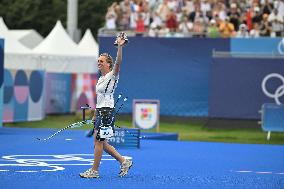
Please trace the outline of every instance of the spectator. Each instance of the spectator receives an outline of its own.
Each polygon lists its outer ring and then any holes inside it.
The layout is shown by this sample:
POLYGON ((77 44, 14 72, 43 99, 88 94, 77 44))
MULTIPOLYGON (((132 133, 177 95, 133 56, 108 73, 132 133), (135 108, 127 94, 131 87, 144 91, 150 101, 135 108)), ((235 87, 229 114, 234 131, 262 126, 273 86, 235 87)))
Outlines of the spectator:
POLYGON ((193 23, 189 21, 188 17, 184 16, 182 21, 179 25, 179 32, 185 37, 190 37, 192 36, 193 24, 193 23))
POLYGON ((208 13, 212 11, 211 8, 211 3, 210 5, 209 0, 201 0, 201 7, 200 8, 203 13, 203 15, 208 15, 208 13))
POLYGON ((250 6, 248 6, 246 10, 246 22, 245 22, 249 31, 252 29, 252 11, 250 6))
POLYGON ((151 12, 152 13, 156 12, 156 11, 158 8, 161 2, 161 0, 149 0, 150 13, 151 12))
POLYGON ((260 26, 260 36, 267 37, 269 37, 271 34, 271 26, 269 22, 268 21, 268 14, 264 14, 263 17, 263 19, 260 26))
POLYGON ((145 18, 145 14, 141 13, 140 14, 139 12, 138 17, 136 21, 136 34, 140 36, 144 34, 143 33, 145 32, 145 23, 144 25, 145 18))
POLYGON ((130 29, 139 33, 142 33, 150 29, 149 36, 156 36, 155 31, 161 30, 158 35, 161 36, 163 32, 169 30, 170 33, 163 36, 172 36, 176 37, 185 36, 190 36, 194 31, 202 36, 206 32, 207 36, 214 37, 218 34, 222 37, 231 37, 235 36, 239 28, 240 24, 246 24, 248 32, 252 37, 263 36, 279 36, 283 35, 284 19, 284 0, 120 0, 119 6, 116 2, 108 10, 106 16, 106 28, 123 30, 130 29), (142 13, 144 24, 143 26, 140 18, 142 13), (226 20, 228 16, 230 20, 226 20), (231 31, 233 27, 235 31, 231 31), (219 33, 216 28, 219 28, 219 33), (274 12, 278 10, 277 14, 274 12), (212 22, 208 23, 210 19, 212 22), (138 22, 139 26, 136 25, 138 22))
POLYGON ((155 24, 155 26, 160 27, 163 23, 163 22, 157 11, 155 11, 153 15, 154 15, 152 19, 153 21, 151 22, 155 24))
POLYGON ((137 14, 139 10, 139 6, 134 2, 132 2, 131 5, 130 21, 129 26, 130 24, 130 29, 131 29, 135 30, 136 26, 136 24, 137 14))
POLYGON ((194 4, 192 0, 185 0, 184 7, 185 10, 187 15, 188 15, 192 12, 194 12, 194 4))
POLYGON ((201 18, 197 18, 193 24, 193 30, 194 36, 199 37, 204 37, 205 27, 204 20, 201 18))
POLYGON ((258 7, 254 7, 254 16, 252 18, 252 23, 255 24, 255 23, 260 24, 262 20, 262 16, 260 12, 260 8, 258 7))
POLYGON ((144 22, 145 27, 148 29, 150 24, 150 18, 151 16, 150 11, 150 7, 148 2, 146 1, 145 0, 142 6, 143 6, 143 12, 145 17, 144 22))
POLYGON ((177 8, 177 12, 181 12, 184 5, 184 0, 176 0, 177 2, 177 6, 178 4, 177 8))
POLYGON ((173 10, 170 10, 170 11, 167 16, 166 22, 166 26, 169 30, 171 32, 175 32, 177 28, 177 18, 173 10))
POLYGON ((215 4, 212 11, 212 16, 214 17, 219 16, 217 17, 223 21, 225 20, 227 16, 226 12, 226 8, 224 4, 221 2, 219 2, 215 4))
POLYGON ((205 16, 207 15, 204 15, 200 8, 200 4, 195 4, 195 11, 190 14, 189 16, 189 20, 194 23, 197 19, 198 20, 202 19, 202 23, 204 21, 205 24, 207 24, 209 19, 205 16))
POLYGON ((130 17, 131 9, 131 5, 130 0, 124 0, 120 2, 120 7, 122 12, 127 13, 130 17))
POLYGON ((250 32, 250 37, 254 38, 258 38, 260 36, 260 32, 259 25, 258 23, 254 23, 253 26, 253 28, 250 32))
POLYGON ((202 14, 203 15, 201 11, 200 6, 199 4, 195 4, 195 8, 194 11, 189 14, 189 19, 191 22, 195 22, 195 19, 199 19, 199 16, 200 18, 202 14))
POLYGON ((228 13, 228 15, 230 19, 230 24, 231 22, 234 26, 236 32, 238 27, 239 27, 240 23, 240 15, 239 11, 237 7, 237 4, 233 3, 232 5, 231 3, 230 10, 228 13))
POLYGON ((120 5, 116 4, 115 8, 114 9, 117 16, 116 21, 116 25, 117 29, 119 29, 120 31, 121 27, 120 24, 123 16, 123 12, 121 10, 120 5))
POLYGON ((150 24, 150 27, 148 32, 148 36, 151 37, 158 37, 158 33, 159 29, 158 30, 159 25, 158 27, 154 22, 150 24))
POLYGON ((234 31, 234 26, 233 24, 229 22, 229 17, 227 17, 220 25, 219 30, 220 32, 220 36, 224 38, 233 37, 234 31))
POLYGON ((158 37, 164 37, 170 32, 168 28, 167 28, 165 24, 162 24, 161 28, 158 30, 158 37))
POLYGON ((167 18, 167 16, 170 11, 168 4, 168 0, 163 0, 163 3, 159 6, 157 11, 159 15, 163 22, 165 22, 167 18))
POLYGON ((284 0, 279 0, 278 3, 277 8, 279 13, 282 18, 284 17, 284 0))
POLYGON ((114 30, 116 29, 116 22, 117 16, 115 11, 115 7, 117 4, 118 3, 113 3, 108 9, 106 16, 105 15, 106 24, 105 26, 107 29, 114 30))
MULTIPOLYGON (((260 0, 252 0, 251 4, 250 2, 251 7, 254 7, 252 8, 260 6, 259 1, 260 0)), ((248 1, 247 3, 249 3, 248 1)))
MULTIPOLYGON (((241 12, 240 19, 239 17, 239 22, 240 24, 245 23, 246 25, 247 19, 247 15, 246 14, 248 13, 244 12, 241 12)), ((239 27, 239 26, 235 29, 237 30, 239 27)))
POLYGON ((121 19, 119 21, 120 29, 122 30, 126 30, 130 28, 130 19, 132 6, 130 0, 124 0, 120 2, 120 7, 122 14, 121 19))
POLYGON ((173 12, 177 12, 178 8, 178 4, 179 5, 177 1, 178 0, 168 0, 168 6, 170 10, 173 10, 173 12))
POLYGON ((182 7, 181 11, 180 15, 181 13, 180 20, 180 21, 184 21, 183 20, 184 17, 188 17, 189 13, 188 15, 187 11, 185 7, 182 7))
POLYGON ((237 38, 249 38, 249 35, 247 26, 245 24, 241 24, 239 27, 239 29, 236 35, 237 38))
POLYGON ((119 29, 122 30, 128 30, 130 27, 130 23, 129 14, 127 12, 123 12, 122 15, 122 17, 119 21, 119 29))
POLYGON ((261 4, 263 4, 262 9, 262 14, 268 14, 269 15, 272 11, 273 10, 273 6, 271 2, 268 1, 270 0, 263 0, 265 1, 261 4))
POLYGON ((207 30, 207 37, 214 38, 216 38, 220 36, 219 31, 219 29, 215 20, 213 18, 212 20, 211 18, 210 23, 207 30))
POLYGON ((283 19, 280 14, 279 15, 278 9, 275 8, 271 14, 270 14, 268 18, 268 22, 272 25, 272 31, 271 36, 273 37, 278 36, 276 37, 280 37, 283 29, 283 19))
POLYGON ((251 2, 247 2, 243 0, 241 1, 237 1, 235 2, 238 6, 239 7, 241 12, 240 13, 246 12, 247 8, 248 8, 248 6, 252 4, 251 2))
MULTIPOLYGON (((180 22, 181 23, 183 21, 183 17, 188 15, 186 15, 186 11, 183 7, 179 8, 179 6, 176 12, 175 13, 177 18, 178 26, 180 22)), ((180 1, 182 0, 177 0, 180 1)), ((179 2, 178 4, 180 4, 179 2)))

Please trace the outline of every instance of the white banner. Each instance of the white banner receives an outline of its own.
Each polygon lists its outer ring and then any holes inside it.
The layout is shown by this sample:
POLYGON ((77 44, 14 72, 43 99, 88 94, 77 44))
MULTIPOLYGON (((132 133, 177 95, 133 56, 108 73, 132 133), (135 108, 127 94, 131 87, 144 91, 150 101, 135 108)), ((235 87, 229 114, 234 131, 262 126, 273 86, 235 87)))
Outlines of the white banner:
POLYGON ((159 101, 157 100, 134 100, 133 103, 133 120, 134 126, 143 129, 151 129, 157 127, 157 131, 158 130, 159 122, 159 101))

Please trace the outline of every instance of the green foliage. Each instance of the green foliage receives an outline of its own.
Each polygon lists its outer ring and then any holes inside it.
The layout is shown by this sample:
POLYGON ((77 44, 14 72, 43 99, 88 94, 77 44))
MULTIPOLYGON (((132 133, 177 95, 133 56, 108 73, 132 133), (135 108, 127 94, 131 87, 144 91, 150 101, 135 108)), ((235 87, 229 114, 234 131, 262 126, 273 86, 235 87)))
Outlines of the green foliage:
MULTIPOLYGON (((38 31, 41 35, 46 36, 51 30, 54 26, 57 20, 61 20, 62 24, 66 27, 67 13, 67 0, 0 0, 0 14, 4 19, 9 29, 34 29, 38 31)), ((92 29, 93 34, 96 34, 98 29, 104 25, 106 10, 107 12, 107 7, 115 0, 78 0, 78 26, 82 33, 88 28, 92 29)))

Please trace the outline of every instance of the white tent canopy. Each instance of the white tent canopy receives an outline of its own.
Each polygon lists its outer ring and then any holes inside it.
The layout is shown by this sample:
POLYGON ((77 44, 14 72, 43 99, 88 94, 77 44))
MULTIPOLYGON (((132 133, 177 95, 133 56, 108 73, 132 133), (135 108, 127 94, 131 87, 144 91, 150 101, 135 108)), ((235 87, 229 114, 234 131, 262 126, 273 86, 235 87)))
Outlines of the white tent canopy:
POLYGON ((23 69, 30 70, 41 69, 40 63, 37 61, 35 57, 31 54, 31 50, 26 47, 19 42, 10 31, 4 22, 3 18, 1 16, 0 18, 0 38, 4 38, 5 41, 4 46, 4 54, 5 52, 4 59, 4 67, 7 69, 23 69))
POLYGON ((87 29, 83 37, 80 42, 79 41, 78 47, 82 53, 88 56, 91 56, 98 57, 99 53, 99 49, 98 44, 94 38, 90 30, 91 29, 87 29))
POLYGON ((32 29, 25 29, 23 30, 9 30, 10 33, 20 42, 25 46, 29 48, 30 49, 32 49, 38 45, 43 41, 43 38, 36 30, 32 29))
POLYGON ((5 33, 3 32, 8 32, 8 28, 5 23, 2 17, 0 17, 0 34, 1 36, 2 32, 5 33))
POLYGON ((80 55, 80 54, 76 45, 69 36, 63 27, 60 21, 57 21, 56 25, 55 26, 46 38, 36 47, 35 46, 34 52, 44 54, 46 54, 51 55, 49 54, 58 55, 65 55, 69 56, 71 55, 76 56, 80 55))
POLYGON ((55 26, 47 37, 36 47, 33 50, 34 53, 40 56, 41 63, 42 63, 46 71, 50 72, 71 73, 93 73, 97 72, 96 61, 95 57, 87 56, 81 52, 75 43, 71 39, 63 27, 60 21, 57 21, 55 26))
POLYGON ((74 42, 73 42, 64 29, 60 21, 58 21, 53 29, 47 37, 37 46, 32 50, 26 47, 18 41, 16 34, 10 31, 5 24, 2 18, 0 16, 0 37, 5 39, 5 68, 10 69, 40 70, 44 70, 49 72, 66 73, 96 73, 97 71, 96 59, 94 56, 90 56, 80 50, 74 42))
POLYGON ((5 39, 5 47, 4 49, 5 53, 27 53, 31 52, 30 50, 23 45, 11 34, 2 17, 0 17, 0 37, 5 39))

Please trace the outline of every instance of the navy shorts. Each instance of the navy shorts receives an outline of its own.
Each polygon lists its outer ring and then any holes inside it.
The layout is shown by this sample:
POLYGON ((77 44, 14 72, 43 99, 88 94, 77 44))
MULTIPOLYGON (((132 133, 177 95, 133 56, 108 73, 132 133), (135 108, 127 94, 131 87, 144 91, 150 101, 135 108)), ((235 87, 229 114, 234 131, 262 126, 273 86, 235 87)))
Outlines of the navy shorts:
POLYGON ((95 130, 99 130, 99 127, 104 126, 112 126, 113 131, 114 130, 115 116, 115 109, 113 108, 106 107, 104 108, 97 108, 96 111, 96 119, 94 124, 94 128, 95 130), (102 113, 99 113, 100 112, 102 113))

